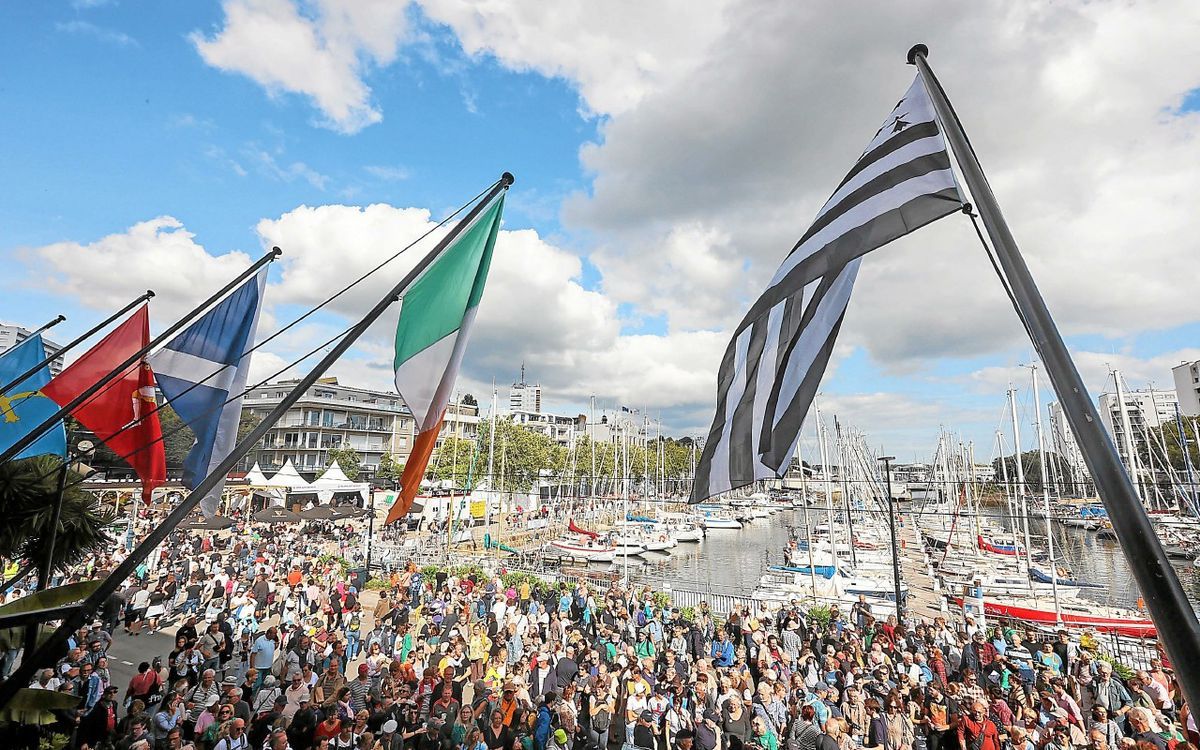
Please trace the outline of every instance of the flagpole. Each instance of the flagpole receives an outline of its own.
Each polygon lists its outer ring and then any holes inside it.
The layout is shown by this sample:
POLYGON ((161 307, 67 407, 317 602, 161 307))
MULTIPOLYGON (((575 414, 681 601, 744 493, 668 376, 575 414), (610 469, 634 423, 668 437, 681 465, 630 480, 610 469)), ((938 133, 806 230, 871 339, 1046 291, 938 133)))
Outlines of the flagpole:
MULTIPOLYGON (((22 382, 55 359, 61 357, 81 343, 144 301, 152 298, 156 295, 152 290, 148 290, 144 294, 140 295, 129 303, 67 344, 63 346, 11 382, 0 388, 0 396, 7 394, 9 390, 22 382)), ((46 325, 42 330, 60 322, 66 318, 60 315, 58 321, 46 325)))
POLYGON ((6 707, 18 690, 30 683, 39 664, 50 663, 62 650, 67 640, 106 600, 150 553, 189 515, 205 495, 225 479, 226 475, 243 456, 262 439, 265 435, 342 354, 400 297, 401 292, 415 280, 493 200, 513 183, 514 177, 506 171, 483 199, 367 313, 309 373, 299 380, 297 384, 265 418, 238 443, 230 453, 189 494, 104 580, 98 588, 54 631, 37 651, 23 661, 0 686, 0 708, 6 707))
MULTIPOLYGON (((1200 624, 1137 496, 1110 436, 1104 429, 1097 410, 1023 258, 961 124, 927 61, 928 47, 919 43, 908 52, 908 62, 918 69, 991 241, 1015 306, 1042 361, 1107 510, 1122 549, 1147 604, 1161 641, 1175 665, 1187 665, 1200 653, 1200 624)), ((1180 668, 1176 674, 1190 706, 1200 706, 1200 673, 1180 668)))
MULTIPOLYGON (((61 356, 60 351, 43 359, 36 365, 5 385, 0 390, 0 396, 5 395, 14 386, 18 384, 55 358, 61 356)), ((30 341, 36 336, 66 320, 66 316, 60 314, 53 319, 32 332, 25 338, 4 352, 6 354, 30 341)))
POLYGON ((0 457, 0 465, 19 455, 56 424, 112 381, 124 375, 129 368, 139 362, 147 354, 171 337, 244 280, 254 274, 260 268, 280 256, 283 251, 276 246, 251 266, 160 334, 145 346, 94 384, 85 390, 7 449, 0 457))

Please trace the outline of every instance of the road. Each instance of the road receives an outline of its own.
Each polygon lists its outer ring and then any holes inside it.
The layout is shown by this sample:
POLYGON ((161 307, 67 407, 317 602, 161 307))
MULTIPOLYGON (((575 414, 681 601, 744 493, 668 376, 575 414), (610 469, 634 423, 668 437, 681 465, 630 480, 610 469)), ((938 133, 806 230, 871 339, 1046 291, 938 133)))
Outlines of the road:
MULTIPOLYGON (((166 632, 160 631, 154 634, 144 633, 138 636, 126 635, 119 626, 113 637, 113 642, 108 650, 109 666, 112 684, 120 689, 119 696, 123 702, 126 689, 131 679, 137 672, 137 665, 143 661, 152 662, 155 656, 160 656, 165 664, 174 646, 174 633, 178 626, 171 625, 166 632)), ((165 667, 162 673, 165 680, 167 673, 165 667)))

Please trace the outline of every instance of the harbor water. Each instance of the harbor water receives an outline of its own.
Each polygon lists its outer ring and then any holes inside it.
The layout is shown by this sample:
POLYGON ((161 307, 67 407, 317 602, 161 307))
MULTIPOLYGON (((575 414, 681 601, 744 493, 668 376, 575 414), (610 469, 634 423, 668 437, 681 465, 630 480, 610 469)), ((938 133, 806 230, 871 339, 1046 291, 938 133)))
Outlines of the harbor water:
MULTIPOLYGON (((641 580, 660 581, 666 585, 677 583, 700 589, 748 595, 757 585, 766 567, 783 563, 783 551, 792 527, 802 528, 802 514, 798 511, 780 511, 766 519, 759 519, 747 524, 740 530, 709 530, 701 543, 682 543, 672 549, 670 555, 655 554, 636 572, 641 580)), ((1127 562, 1116 541, 1098 539, 1094 532, 1053 524, 1056 556, 1060 564, 1069 567, 1077 579, 1104 584, 1106 588, 1086 590, 1086 596, 1106 604, 1136 606, 1139 595, 1127 562)), ((1191 601, 1200 608, 1200 576, 1189 561, 1172 561, 1191 601)), ((1045 525, 1038 521, 1031 528, 1031 534, 1044 535, 1045 525)), ((814 524, 824 521, 824 515, 810 512, 810 522, 814 524)))

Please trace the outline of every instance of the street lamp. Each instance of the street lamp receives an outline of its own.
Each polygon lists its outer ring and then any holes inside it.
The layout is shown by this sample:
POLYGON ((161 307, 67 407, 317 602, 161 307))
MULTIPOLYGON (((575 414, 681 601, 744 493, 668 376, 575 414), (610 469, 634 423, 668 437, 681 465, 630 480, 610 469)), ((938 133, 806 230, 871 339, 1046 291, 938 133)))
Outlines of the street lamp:
POLYGON ((889 522, 891 541, 894 584, 897 618, 897 622, 904 624, 904 610, 902 598, 900 565, 899 564, 898 547, 895 516, 894 498, 892 488, 890 462, 896 458, 892 456, 882 456, 877 459, 883 462, 885 467, 886 489, 888 497, 889 522))

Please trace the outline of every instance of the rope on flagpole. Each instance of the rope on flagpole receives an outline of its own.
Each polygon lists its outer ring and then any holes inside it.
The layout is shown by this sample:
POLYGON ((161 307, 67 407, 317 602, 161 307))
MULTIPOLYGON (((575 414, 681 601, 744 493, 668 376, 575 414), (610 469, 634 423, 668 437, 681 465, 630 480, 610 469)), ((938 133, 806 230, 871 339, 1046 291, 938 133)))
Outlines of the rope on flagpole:
MULTIPOLYGON (((244 352, 243 357, 259 349, 319 311, 379 271, 442 227, 493 189, 500 181, 496 181, 470 199, 406 245, 365 273, 299 317, 244 352)), ((166 399, 152 410, 150 414, 155 414, 164 406, 177 400, 218 375, 233 365, 226 364, 210 373, 199 381, 188 386, 172 399, 166 399)), ((179 427, 157 440, 149 442, 128 454, 119 456, 122 461, 133 456, 187 427, 191 423, 184 423, 179 427)), ((317 351, 342 337, 349 327, 312 351, 287 366, 284 371, 313 355, 317 351)), ((215 408, 205 412, 205 416, 220 409, 267 382, 265 381, 248 388, 215 408)), ((139 423, 135 420, 108 436, 109 440, 135 427, 139 423)), ((110 383, 92 397, 98 396, 114 384, 110 383)), ((50 477, 48 473, 40 478, 50 477)))
POLYGON ((1025 316, 1018 303, 1011 287, 999 264, 992 248, 986 240, 978 221, 978 217, 970 203, 965 203, 961 211, 969 217, 979 240, 1007 296, 1028 336, 1032 337, 1032 331, 1025 316))

